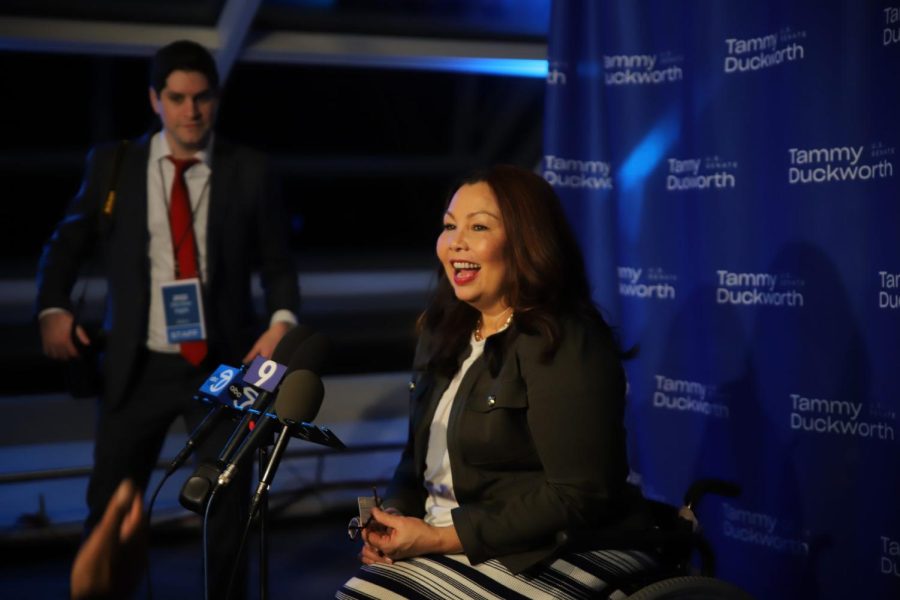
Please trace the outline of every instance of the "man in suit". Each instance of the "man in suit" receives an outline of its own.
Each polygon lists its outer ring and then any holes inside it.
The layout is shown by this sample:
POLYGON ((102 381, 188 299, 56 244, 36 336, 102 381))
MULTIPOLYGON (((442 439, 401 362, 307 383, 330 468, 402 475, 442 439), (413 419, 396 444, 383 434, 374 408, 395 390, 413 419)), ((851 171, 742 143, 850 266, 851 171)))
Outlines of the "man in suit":
MULTIPOLYGON (((161 130, 125 145, 99 146, 89 154, 83 184, 43 252, 38 271, 38 303, 40 330, 45 354, 66 361, 78 357, 78 346, 96 343, 73 318, 70 295, 80 264, 93 245, 103 243, 108 290, 104 328, 103 390, 99 404, 93 469, 88 490, 88 531, 97 523, 119 483, 128 477, 145 490, 170 423, 180 415, 191 430, 203 417, 207 408, 191 399, 194 391, 218 362, 248 362, 257 355, 268 357, 285 332, 295 324, 299 297, 296 272, 289 250, 282 209, 273 191, 265 160, 260 154, 214 137, 213 126, 218 100, 218 76, 213 58, 201 45, 180 40, 158 50, 151 65, 150 104, 161 121, 161 130), (175 342, 169 336, 163 286, 176 280, 197 281, 206 334, 175 342), (251 272, 258 267, 265 295, 268 327, 255 339, 250 283, 251 272)), ((209 571, 210 597, 224 597, 246 508, 247 486, 238 481, 216 497, 211 514, 209 571)), ((198 458, 216 458, 233 425, 225 422, 198 448, 198 458)))

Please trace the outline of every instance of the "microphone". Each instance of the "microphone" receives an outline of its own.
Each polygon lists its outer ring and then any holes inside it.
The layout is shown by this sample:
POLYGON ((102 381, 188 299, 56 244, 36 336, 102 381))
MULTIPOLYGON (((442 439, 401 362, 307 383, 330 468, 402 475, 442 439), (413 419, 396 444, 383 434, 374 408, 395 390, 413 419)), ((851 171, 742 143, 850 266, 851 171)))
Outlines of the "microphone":
POLYGON ((306 325, 298 324, 290 329, 281 339, 274 349, 272 355, 271 359, 276 362, 282 364, 287 364, 300 345, 309 337, 314 334, 312 329, 306 325))
MULTIPOLYGON (((234 367, 222 364, 215 370, 199 389, 199 396, 208 401, 217 401, 216 405, 210 409, 204 418, 190 434, 185 444, 166 469, 165 476, 168 477, 182 465, 218 422, 229 407, 233 407, 232 400, 236 386, 230 383, 244 372, 244 367, 234 367)), ((240 398, 242 391, 238 389, 236 399, 240 398)))
MULTIPOLYGON (((276 424, 277 420, 265 414, 265 409, 260 409, 261 416, 256 422, 252 432, 237 449, 230 458, 219 455, 222 461, 227 463, 217 481, 219 486, 227 485, 233 477, 235 470, 247 454, 259 446, 270 437, 276 424)), ((317 333, 313 333, 299 346, 288 367, 288 373, 282 382, 282 388, 292 373, 302 369, 314 373, 321 370, 327 355, 328 343, 325 337, 317 333)), ((282 395, 280 390, 277 395, 282 395)))
MULTIPOLYGON (((221 365, 199 389, 201 398, 218 400, 220 405, 213 408, 191 435, 185 446, 170 466, 168 471, 172 472, 179 467, 219 420, 224 412, 223 403, 234 407, 234 402, 240 399, 244 390, 231 382, 235 380, 235 375, 244 375, 247 367, 243 365, 239 368, 221 365)), ((287 332, 278 343, 273 351, 272 358, 274 362, 284 364, 289 360, 296 349, 311 333, 311 329, 304 325, 298 325, 287 332)))
POLYGON ((312 421, 318 413, 324 394, 324 389, 321 379, 313 371, 302 369, 293 372, 285 377, 275 404, 275 408, 278 419, 283 426, 269 460, 261 477, 256 492, 251 501, 249 514, 252 519, 262 499, 268 492, 291 435, 291 430, 298 424, 312 421))
MULTIPOLYGON (((302 367, 304 363, 299 361, 309 360, 308 353, 298 354, 310 337, 315 335, 309 327, 304 325, 298 325, 287 332, 273 352, 272 360, 277 363, 287 365, 287 373, 302 367)), ((235 428, 219 455, 218 460, 223 463, 228 463, 249 432, 253 431, 253 420, 257 414, 265 413, 274 398, 274 394, 263 390, 235 428)))
MULTIPOLYGON (((245 438, 253 416, 252 411, 263 412, 268 408, 272 398, 270 393, 264 391, 257 396, 250 409, 246 411, 221 452, 218 461, 207 460, 198 464, 194 472, 183 484, 179 497, 180 504, 189 510, 202 514, 206 502, 221 472, 223 462, 227 460, 245 438)), ((281 364, 287 364, 290 370, 291 362, 299 348, 313 332, 307 325, 297 325, 289 330, 278 343, 272 353, 272 361, 281 364)), ((204 420, 204 437, 212 429, 227 412, 221 406, 213 408, 204 420)), ((196 438, 188 448, 183 449, 179 456, 182 464, 199 442, 196 438)), ((230 394, 234 395, 232 388, 241 389, 236 385, 231 383, 227 387, 230 394)), ((170 464, 170 470, 174 471, 177 467, 173 469, 170 464)), ((221 396, 215 399, 224 400, 221 396)))

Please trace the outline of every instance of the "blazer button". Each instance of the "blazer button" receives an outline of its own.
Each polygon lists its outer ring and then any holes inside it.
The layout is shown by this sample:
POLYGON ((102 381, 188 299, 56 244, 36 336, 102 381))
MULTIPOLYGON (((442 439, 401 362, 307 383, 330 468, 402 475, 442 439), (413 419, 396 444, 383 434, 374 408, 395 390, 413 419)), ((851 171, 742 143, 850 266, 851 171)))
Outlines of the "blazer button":
POLYGON ((487 403, 489 407, 493 407, 496 403, 496 398, 494 394, 488 396, 487 403))

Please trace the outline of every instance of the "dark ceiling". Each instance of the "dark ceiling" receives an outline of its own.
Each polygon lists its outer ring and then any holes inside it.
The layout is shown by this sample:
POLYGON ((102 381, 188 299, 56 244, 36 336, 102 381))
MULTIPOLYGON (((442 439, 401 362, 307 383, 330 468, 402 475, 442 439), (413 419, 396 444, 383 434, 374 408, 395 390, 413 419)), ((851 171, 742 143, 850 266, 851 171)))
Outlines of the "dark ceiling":
POLYGON ((219 115, 219 133, 269 152, 278 170, 291 219, 294 249, 311 260, 357 262, 383 256, 399 265, 430 254, 443 202, 454 180, 473 168, 501 161, 534 166, 541 149, 545 42, 550 0, 81 0, 6 0, 0 7, 0 60, 6 84, 0 105, 0 174, 7 197, 0 210, 0 220, 16 224, 0 245, 10 269, 32 270, 40 249, 79 184, 84 155, 93 143, 140 135, 154 124, 147 100, 147 59, 156 48, 175 39, 193 38, 212 49, 227 80, 219 115))

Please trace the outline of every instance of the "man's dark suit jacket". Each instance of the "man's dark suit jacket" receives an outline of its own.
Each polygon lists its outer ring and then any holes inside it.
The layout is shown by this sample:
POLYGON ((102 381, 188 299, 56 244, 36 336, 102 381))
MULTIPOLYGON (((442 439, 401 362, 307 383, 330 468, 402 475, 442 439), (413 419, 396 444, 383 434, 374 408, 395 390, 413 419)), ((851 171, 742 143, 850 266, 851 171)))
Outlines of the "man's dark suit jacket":
MULTIPOLYGON (((116 145, 98 146, 88 156, 84 180, 65 217, 44 249, 38 272, 38 311, 51 307, 71 308, 70 294, 80 265, 96 242, 103 242, 108 289, 105 325, 107 342, 104 363, 104 401, 111 407, 121 402, 147 334, 150 292, 149 231, 147 221, 147 177, 150 135, 145 136, 129 144, 122 158, 117 184, 117 193, 110 233, 99 240, 100 211, 110 188, 116 145)), ((212 150, 207 239, 207 279, 204 283, 204 306, 211 357, 215 360, 240 360, 260 331, 254 324, 250 285, 252 268, 259 266, 268 315, 280 308, 297 312, 299 301, 297 275, 287 242, 286 222, 262 154, 223 141, 216 137, 212 150)))
MULTIPOLYGON (((567 318, 560 347, 550 362, 541 360, 546 344, 541 336, 518 331, 515 325, 487 339, 484 352, 466 372, 450 410, 447 441, 455 495, 460 506, 451 512, 453 521, 466 555, 473 565, 495 557, 516 574, 561 551, 556 534, 565 530, 592 528, 647 528, 641 493, 625 482, 629 472, 626 455, 624 420, 625 379, 613 337, 594 323, 567 318)), ((384 503, 410 516, 423 517, 426 497, 423 479, 430 426, 439 400, 451 380, 427 370, 428 334, 418 342, 411 396, 409 439, 384 503)))

